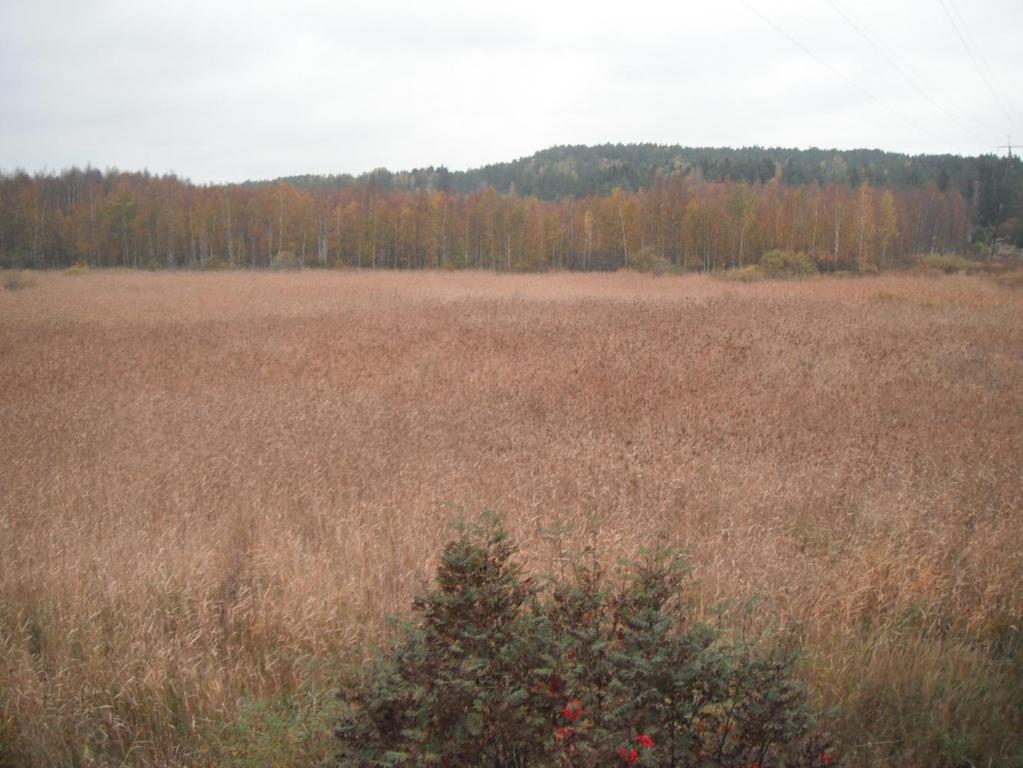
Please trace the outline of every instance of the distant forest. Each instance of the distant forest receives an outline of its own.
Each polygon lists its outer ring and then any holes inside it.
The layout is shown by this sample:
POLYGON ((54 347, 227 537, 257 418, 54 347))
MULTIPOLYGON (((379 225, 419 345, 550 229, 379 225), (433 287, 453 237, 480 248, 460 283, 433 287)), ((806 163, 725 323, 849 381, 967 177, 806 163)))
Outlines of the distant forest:
POLYGON ((207 268, 230 266, 480 267, 498 269, 611 269, 653 260, 683 270, 710 270, 751 264, 770 249, 808 252, 821 269, 861 270, 896 266, 925 251, 958 251, 1002 237, 1023 246, 1023 163, 1017 158, 906 155, 875 150, 726 149, 637 144, 550 148, 527 158, 467 171, 428 168, 396 173, 381 169, 362 175, 299 176, 242 184, 198 185, 174 176, 74 168, 55 174, 0 174, 0 266, 60 267, 74 263, 155 268, 207 268))

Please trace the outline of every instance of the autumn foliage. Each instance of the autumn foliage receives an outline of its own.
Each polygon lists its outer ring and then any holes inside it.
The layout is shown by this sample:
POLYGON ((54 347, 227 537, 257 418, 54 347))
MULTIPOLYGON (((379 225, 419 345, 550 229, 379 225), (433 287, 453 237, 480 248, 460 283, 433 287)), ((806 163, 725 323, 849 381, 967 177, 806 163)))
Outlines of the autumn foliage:
POLYGON ((772 250, 805 252, 822 271, 886 268, 906 263, 915 252, 960 250, 968 244, 971 232, 969 206, 956 186, 941 188, 934 182, 905 187, 838 184, 785 184, 778 177, 765 181, 704 180, 699 173, 656 178, 648 188, 550 200, 499 193, 490 186, 461 195, 438 189, 404 189, 376 184, 373 175, 348 187, 298 187, 289 183, 198 186, 172 176, 71 169, 58 176, 0 175, 0 266, 66 267, 78 261, 89 265, 158 268, 283 268, 287 267, 476 268, 515 270, 648 268, 652 270, 701 271, 745 267, 772 250))

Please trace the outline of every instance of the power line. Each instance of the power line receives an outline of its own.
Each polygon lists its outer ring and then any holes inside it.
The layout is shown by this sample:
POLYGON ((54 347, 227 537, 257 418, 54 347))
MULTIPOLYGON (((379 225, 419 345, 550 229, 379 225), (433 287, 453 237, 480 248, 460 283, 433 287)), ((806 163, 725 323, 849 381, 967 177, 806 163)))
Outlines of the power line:
POLYGON ((861 37, 865 40, 931 104, 950 120, 954 122, 982 146, 987 145, 987 139, 982 138, 970 127, 949 112, 926 91, 919 81, 903 68, 877 36, 870 31, 863 23, 853 18, 832 0, 826 0, 832 9, 861 37))
POLYGON ((954 16, 958 19, 959 25, 975 50, 982 66, 992 81, 996 91, 1003 97, 1003 101, 1009 102, 1008 111, 1014 120, 1019 124, 1019 114, 1013 107, 1010 100, 1004 99, 1005 91, 996 71, 991 67, 984 53, 983 47, 977 45, 976 38, 972 35, 964 18, 952 0, 948 0, 948 4, 954 16))
POLYGON ((820 57, 754 7, 746 0, 738 0, 741 4, 810 57, 839 77, 863 95, 887 110, 915 130, 928 134, 933 138, 940 140, 933 132, 919 125, 874 95, 844 73, 825 60, 820 57))
POLYGON ((965 38, 962 31, 950 12, 945 0, 939 0, 946 17, 956 34, 959 40, 966 51, 978 74, 981 78, 1008 121, 1011 123, 1015 122, 1005 105, 995 90, 987 76, 981 67, 971 47, 965 38))

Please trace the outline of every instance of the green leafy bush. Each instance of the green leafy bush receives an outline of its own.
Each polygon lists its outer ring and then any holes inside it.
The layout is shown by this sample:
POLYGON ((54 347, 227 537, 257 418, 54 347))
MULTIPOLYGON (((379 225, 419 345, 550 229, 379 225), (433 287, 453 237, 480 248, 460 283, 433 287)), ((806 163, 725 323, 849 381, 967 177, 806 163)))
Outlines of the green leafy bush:
POLYGON ((568 578, 542 588, 513 562, 514 547, 503 530, 491 519, 485 526, 468 528, 443 551, 435 588, 413 601, 415 622, 399 627, 392 645, 343 685, 337 763, 346 766, 739 766, 819 766, 836 762, 808 707, 805 693, 793 677, 795 653, 782 647, 763 651, 748 643, 729 641, 709 628, 687 622, 681 597, 686 572, 677 553, 667 551, 650 552, 612 583, 595 562, 575 564, 568 578))

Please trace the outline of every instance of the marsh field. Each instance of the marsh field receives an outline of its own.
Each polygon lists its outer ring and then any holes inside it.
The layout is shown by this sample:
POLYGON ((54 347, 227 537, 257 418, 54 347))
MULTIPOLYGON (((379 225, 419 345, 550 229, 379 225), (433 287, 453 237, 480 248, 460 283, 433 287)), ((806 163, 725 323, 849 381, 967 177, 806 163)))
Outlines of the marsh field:
POLYGON ((609 564, 660 541, 684 547, 692 569, 689 598, 692 616, 752 636, 794 633, 805 649, 801 671, 816 701, 837 709, 832 729, 850 765, 935 766, 1023 765, 1023 293, 975 276, 892 275, 741 283, 700 276, 400 272, 159 273, 91 271, 76 276, 45 272, 23 290, 0 291, 0 766, 310 765, 329 752, 333 675, 370 651, 430 575, 453 520, 491 509, 503 514, 528 570, 559 568, 560 552, 591 544, 609 564), (564 525, 561 542, 546 531, 564 525))

